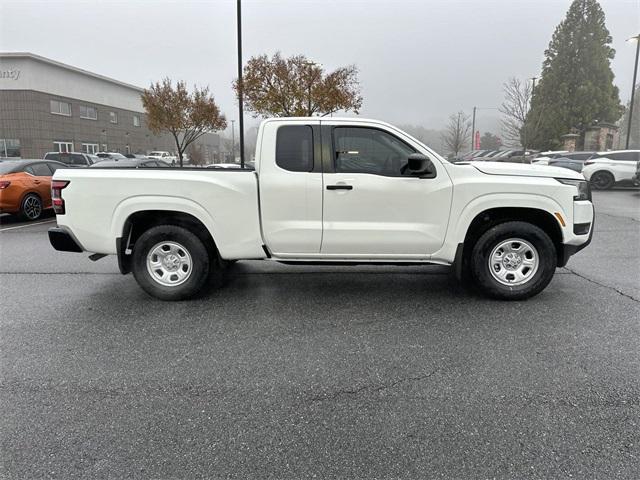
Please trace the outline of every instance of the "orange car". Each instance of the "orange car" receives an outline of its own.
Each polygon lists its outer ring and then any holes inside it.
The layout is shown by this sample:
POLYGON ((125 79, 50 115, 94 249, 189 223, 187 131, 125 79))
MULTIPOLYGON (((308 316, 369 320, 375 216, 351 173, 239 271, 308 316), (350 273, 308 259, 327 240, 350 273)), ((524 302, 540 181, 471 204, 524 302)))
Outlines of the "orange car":
POLYGON ((39 219, 44 209, 52 208, 51 193, 51 178, 55 170, 59 168, 65 168, 64 164, 54 161, 32 160, 10 160, 0 162, 0 213, 6 213, 19 214, 29 221, 39 219))

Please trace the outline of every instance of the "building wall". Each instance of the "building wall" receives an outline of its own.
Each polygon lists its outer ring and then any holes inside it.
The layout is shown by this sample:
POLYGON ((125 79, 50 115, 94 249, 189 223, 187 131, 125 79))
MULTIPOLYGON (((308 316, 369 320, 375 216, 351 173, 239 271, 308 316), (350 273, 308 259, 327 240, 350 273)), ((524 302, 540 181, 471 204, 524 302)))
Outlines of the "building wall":
MULTIPOLYGON (((98 145, 98 151, 108 150, 124 153, 147 153, 153 150, 162 150, 177 153, 173 137, 168 134, 155 135, 148 128, 140 96, 142 89, 29 54, 0 54, 0 151, 0 156, 4 155, 3 140, 19 140, 21 158, 42 158, 46 152, 56 150, 54 142, 69 142, 73 144, 73 151, 83 151, 83 143, 98 145), (51 112, 51 99, 71 104, 71 116, 60 115, 51 112), (97 109, 97 120, 80 117, 80 106, 88 106, 97 109), (110 111, 117 115, 117 123, 111 123, 110 111), (134 126, 134 115, 140 119, 140 126, 134 126)), ((211 133, 203 136, 198 141, 206 163, 219 162, 220 140, 218 135, 211 133)))
POLYGON ((56 95, 119 108, 126 110, 144 112, 140 96, 144 89, 86 71, 42 57, 28 53, 0 53, 0 90, 25 90, 45 92, 56 95))

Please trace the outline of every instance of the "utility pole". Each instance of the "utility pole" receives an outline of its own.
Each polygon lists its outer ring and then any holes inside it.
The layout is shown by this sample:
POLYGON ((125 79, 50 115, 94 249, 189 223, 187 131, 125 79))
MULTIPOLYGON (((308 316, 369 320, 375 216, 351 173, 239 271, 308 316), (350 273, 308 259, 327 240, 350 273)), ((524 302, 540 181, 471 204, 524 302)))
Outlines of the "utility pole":
POLYGON ((241 0, 237 0, 237 37, 238 69, 238 83, 239 87, 238 91, 239 109, 239 132, 241 169, 244 169, 245 165, 244 138, 243 106, 243 88, 242 71, 243 67, 242 62, 242 43, 241 0))
POLYGON ((471 150, 473 151, 475 148, 475 127, 476 115, 476 111, 477 107, 475 105, 473 108, 472 133, 471 138, 471 150))
POLYGON ((640 34, 636 35, 636 36, 629 39, 630 40, 635 38, 637 46, 636 47, 636 52, 634 69, 632 86, 631 99, 629 111, 629 115, 626 140, 626 144, 625 149, 629 149, 630 140, 631 134, 632 121, 632 117, 634 105, 634 97, 636 86, 638 65, 638 61, 640 54, 640 34))
POLYGON ((231 151, 232 155, 232 163, 235 163, 235 120, 231 120, 232 126, 232 147, 231 151))

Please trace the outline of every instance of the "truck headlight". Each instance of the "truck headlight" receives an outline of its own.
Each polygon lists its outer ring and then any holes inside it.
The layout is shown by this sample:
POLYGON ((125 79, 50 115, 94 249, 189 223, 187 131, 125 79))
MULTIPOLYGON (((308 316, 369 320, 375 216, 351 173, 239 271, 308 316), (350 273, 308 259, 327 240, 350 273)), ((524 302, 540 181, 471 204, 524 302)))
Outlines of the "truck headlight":
POLYGON ((562 178, 556 178, 557 181, 563 184, 567 185, 571 185, 577 187, 577 195, 574 196, 574 201, 588 200, 591 201, 592 199, 589 183, 585 180, 566 179, 562 178))

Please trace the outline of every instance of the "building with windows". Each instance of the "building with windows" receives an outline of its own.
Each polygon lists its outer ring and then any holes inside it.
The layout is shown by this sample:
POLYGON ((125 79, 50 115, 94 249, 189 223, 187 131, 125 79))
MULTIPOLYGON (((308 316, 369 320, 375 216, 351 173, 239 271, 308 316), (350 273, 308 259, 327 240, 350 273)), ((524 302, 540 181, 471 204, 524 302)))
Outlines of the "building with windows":
MULTIPOLYGON (((167 134, 155 135, 148 129, 141 99, 142 88, 29 53, 0 53, 0 157, 42 158, 46 152, 54 151, 63 152, 72 151, 90 153, 101 151, 116 151, 122 153, 146 153, 156 150, 175 152, 176 148, 172 137, 167 134)), ((206 163, 214 163, 220 159, 220 137, 212 133, 199 138, 195 146, 206 163)))

